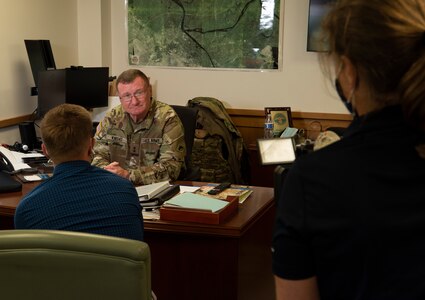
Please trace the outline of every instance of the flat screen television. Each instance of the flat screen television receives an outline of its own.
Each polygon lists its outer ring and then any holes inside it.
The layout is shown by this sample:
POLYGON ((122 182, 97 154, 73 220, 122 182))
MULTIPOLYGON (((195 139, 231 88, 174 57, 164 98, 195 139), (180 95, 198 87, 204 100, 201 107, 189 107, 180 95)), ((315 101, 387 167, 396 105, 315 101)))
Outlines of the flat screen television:
POLYGON ((46 112, 52 108, 64 103, 76 104, 84 107, 88 109, 99 107, 108 107, 109 75, 109 67, 90 67, 86 68, 80 67, 77 68, 71 68, 43 71, 39 72, 38 99, 37 117, 42 118, 46 112))
POLYGON ((322 40, 322 35, 321 24, 325 15, 329 12, 331 7, 337 0, 310 0, 309 4, 308 27, 307 51, 311 51, 318 52, 327 50, 327 45, 322 40))
POLYGON ((38 75, 40 71, 52 70, 56 69, 56 67, 51 45, 49 40, 24 40, 29 60, 34 80, 35 86, 38 87, 38 75))

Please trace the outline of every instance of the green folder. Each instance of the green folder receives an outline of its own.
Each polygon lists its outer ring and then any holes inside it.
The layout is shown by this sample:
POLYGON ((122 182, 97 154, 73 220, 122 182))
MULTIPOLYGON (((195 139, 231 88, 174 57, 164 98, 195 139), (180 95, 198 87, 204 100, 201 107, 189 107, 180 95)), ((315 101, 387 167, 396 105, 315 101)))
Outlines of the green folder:
POLYGON ((200 195, 191 193, 182 193, 165 202, 163 206, 174 207, 204 210, 213 212, 217 212, 230 203, 227 201, 221 200, 200 195))

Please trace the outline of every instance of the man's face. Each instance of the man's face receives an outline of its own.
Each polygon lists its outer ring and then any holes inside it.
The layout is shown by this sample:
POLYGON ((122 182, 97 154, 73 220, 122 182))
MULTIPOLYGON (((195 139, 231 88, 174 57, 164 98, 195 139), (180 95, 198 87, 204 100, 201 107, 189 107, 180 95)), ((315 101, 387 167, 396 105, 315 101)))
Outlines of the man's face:
POLYGON ((119 98, 124 110, 129 113, 134 122, 139 122, 145 118, 149 110, 151 102, 151 86, 146 83, 142 78, 138 77, 135 80, 128 84, 124 83, 119 83, 117 87, 119 98))

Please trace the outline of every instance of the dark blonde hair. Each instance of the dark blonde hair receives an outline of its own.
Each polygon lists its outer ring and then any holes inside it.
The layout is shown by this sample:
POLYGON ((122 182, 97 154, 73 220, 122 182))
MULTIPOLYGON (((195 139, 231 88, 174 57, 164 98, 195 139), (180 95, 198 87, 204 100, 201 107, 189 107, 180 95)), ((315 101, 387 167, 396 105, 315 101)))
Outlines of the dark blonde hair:
POLYGON ((80 106, 72 104, 63 104, 54 108, 47 112, 42 121, 40 126, 42 139, 48 151, 50 157, 53 161, 58 160, 67 160, 80 155, 82 153, 87 150, 87 144, 92 136, 92 121, 90 113, 84 108, 80 106))
POLYGON ((120 74, 117 79, 115 83, 116 90, 118 91, 118 85, 119 83, 123 83, 127 84, 132 82, 138 77, 142 78, 148 86, 150 84, 149 79, 146 75, 146 74, 141 71, 137 69, 128 69, 120 74))
POLYGON ((338 0, 323 22, 324 36, 329 48, 328 57, 339 57, 343 55, 351 60, 360 74, 361 80, 365 81, 379 107, 394 104, 401 104, 407 121, 414 128, 425 131, 425 0, 338 0))
MULTIPOLYGON (((357 69, 360 75, 360 79, 367 85, 372 97, 378 108, 393 104, 398 104, 402 106, 406 121, 415 129, 425 132, 425 0, 338 0, 325 18, 322 26, 324 34, 324 40, 328 44, 329 50, 325 57, 329 58, 348 57, 357 69)), ((419 153, 425 159, 425 145, 416 147, 419 153)))

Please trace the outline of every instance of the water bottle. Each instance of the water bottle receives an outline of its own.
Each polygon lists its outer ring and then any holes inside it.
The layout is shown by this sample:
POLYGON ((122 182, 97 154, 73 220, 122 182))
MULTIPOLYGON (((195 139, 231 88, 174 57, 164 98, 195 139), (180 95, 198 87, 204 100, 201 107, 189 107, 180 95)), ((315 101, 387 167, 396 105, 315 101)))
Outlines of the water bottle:
POLYGON ((271 115, 270 113, 266 115, 266 117, 264 125, 264 138, 273 138, 274 136, 273 129, 274 131, 273 124, 271 115))

